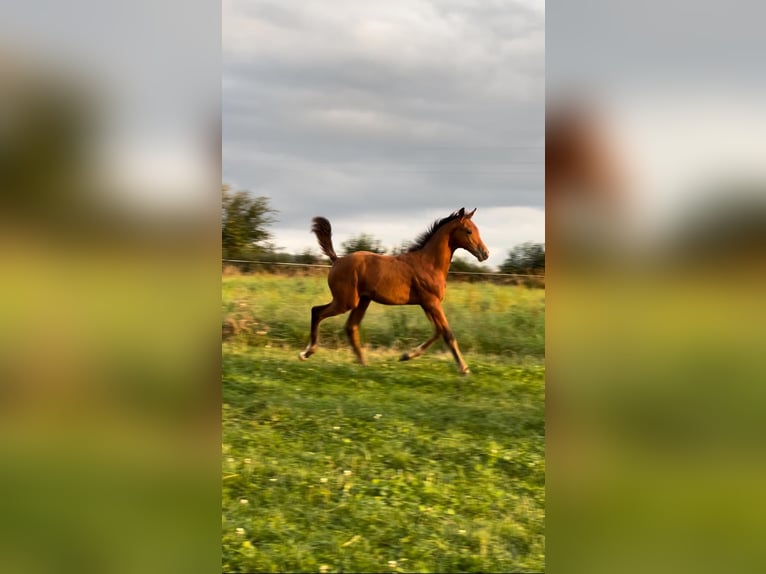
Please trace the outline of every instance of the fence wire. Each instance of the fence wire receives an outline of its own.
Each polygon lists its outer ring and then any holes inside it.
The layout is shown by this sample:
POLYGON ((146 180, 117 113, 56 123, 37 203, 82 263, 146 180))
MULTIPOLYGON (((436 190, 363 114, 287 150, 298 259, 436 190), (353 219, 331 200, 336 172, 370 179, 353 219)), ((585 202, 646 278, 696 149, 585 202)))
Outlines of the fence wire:
MULTIPOLYGON (((304 263, 282 262, 230 259, 222 259, 222 263, 241 263, 261 265, 276 266, 302 267, 315 268, 329 268, 333 266, 326 264, 312 264, 304 263)), ((501 273, 487 272, 450 271, 447 274, 459 275, 497 277, 521 278, 540 279, 544 279, 546 275, 501 273)))

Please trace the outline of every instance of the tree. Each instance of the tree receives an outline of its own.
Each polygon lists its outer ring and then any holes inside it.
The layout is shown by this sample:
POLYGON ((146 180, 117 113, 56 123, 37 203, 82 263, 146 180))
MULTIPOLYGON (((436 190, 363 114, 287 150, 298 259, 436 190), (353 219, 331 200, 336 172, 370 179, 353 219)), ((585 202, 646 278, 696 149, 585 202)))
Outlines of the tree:
POLYGON ((545 245, 531 242, 527 242, 516 246, 509 251, 509 255, 501 265, 499 270, 503 273, 528 274, 539 273, 543 273, 545 269, 545 245))
POLYGON ((254 197, 248 191, 242 190, 232 193, 228 185, 223 185, 222 190, 222 247, 223 257, 227 259, 244 258, 259 254, 269 249, 264 243, 272 237, 267 227, 276 221, 272 215, 278 212, 269 205, 270 198, 264 196, 254 197))
POLYGON ((412 243, 408 241, 404 241, 398 246, 394 246, 391 250, 391 255, 396 256, 408 252, 409 248, 412 244, 412 243))
POLYGON ((469 272, 486 273, 487 269, 479 265, 475 264, 464 258, 460 256, 455 256, 452 261, 449 270, 452 272, 469 272))
POLYGON ((381 241, 363 233, 353 237, 342 243, 342 247, 343 255, 347 255, 354 252, 361 251, 367 251, 379 254, 383 254, 387 251, 382 247, 381 241))
POLYGON ((293 255, 293 262, 297 263, 308 264, 316 264, 321 262, 320 258, 314 251, 309 248, 305 248, 301 253, 293 255))

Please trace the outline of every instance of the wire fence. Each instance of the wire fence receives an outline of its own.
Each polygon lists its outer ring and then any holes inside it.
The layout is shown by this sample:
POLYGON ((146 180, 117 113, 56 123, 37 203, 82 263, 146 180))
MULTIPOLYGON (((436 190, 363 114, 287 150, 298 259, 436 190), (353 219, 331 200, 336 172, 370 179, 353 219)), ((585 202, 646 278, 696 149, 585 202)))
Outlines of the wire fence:
MULTIPOLYGON (((543 281, 546 275, 536 274, 519 274, 511 273, 487 272, 450 271, 447 273, 453 275, 482 277, 514 280, 530 280, 543 281)), ((330 268, 332 265, 324 264, 316 264, 288 262, 263 261, 253 260, 226 259, 222 259, 222 263, 239 264, 248 264, 268 266, 277 266, 299 268, 330 268)))

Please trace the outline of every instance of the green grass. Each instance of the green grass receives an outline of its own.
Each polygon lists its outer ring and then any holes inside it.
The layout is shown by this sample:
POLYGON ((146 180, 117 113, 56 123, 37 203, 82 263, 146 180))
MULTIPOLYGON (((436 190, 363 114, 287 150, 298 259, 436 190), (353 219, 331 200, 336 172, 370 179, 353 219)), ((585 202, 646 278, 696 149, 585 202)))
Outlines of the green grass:
POLYGON ((297 351, 304 346, 310 306, 329 301, 324 278, 224 277, 224 316, 247 324, 223 346, 223 569, 227 572, 453 572, 457 571, 538 572, 544 569, 544 370, 542 360, 543 291, 483 284, 450 284, 445 307, 473 375, 463 378, 441 343, 417 360, 399 363, 396 347, 407 347, 429 335, 429 325, 421 313, 390 318, 391 313, 418 309, 372 307, 362 326, 362 339, 368 343, 369 367, 357 366, 341 334, 343 320, 323 323, 323 347, 307 362, 297 360, 297 351), (519 332, 508 338, 501 322, 515 319, 519 332), (424 328, 415 335, 408 334, 416 320, 424 328))
MULTIPOLYGON (((542 357, 544 353, 544 290, 521 287, 478 283, 450 282, 443 308, 463 352, 504 355, 542 357)), ((308 337, 311 307, 330 302, 331 297, 325 276, 293 277, 265 275, 223 277, 223 314, 246 324, 240 336, 253 345, 273 344, 305 347, 308 337)), ((362 342, 373 348, 408 349, 421 343, 431 335, 432 327, 419 306, 385 306, 372 303, 361 325, 362 342)), ((323 320, 320 331, 322 347, 349 349, 343 327, 348 314, 323 320)))

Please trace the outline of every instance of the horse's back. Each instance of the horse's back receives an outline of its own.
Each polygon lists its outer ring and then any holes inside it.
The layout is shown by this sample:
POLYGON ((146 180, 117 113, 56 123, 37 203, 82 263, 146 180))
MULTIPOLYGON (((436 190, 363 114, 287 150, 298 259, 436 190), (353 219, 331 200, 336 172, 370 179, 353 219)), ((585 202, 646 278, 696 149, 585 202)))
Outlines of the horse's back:
POLYGON ((335 261, 328 277, 328 282, 333 293, 346 297, 350 296, 352 290, 356 292, 356 296, 367 298, 380 303, 389 304, 406 304, 411 302, 411 294, 413 282, 413 268, 396 256, 382 255, 365 251, 359 251, 340 258, 335 261))

